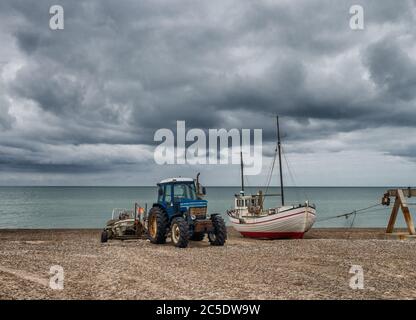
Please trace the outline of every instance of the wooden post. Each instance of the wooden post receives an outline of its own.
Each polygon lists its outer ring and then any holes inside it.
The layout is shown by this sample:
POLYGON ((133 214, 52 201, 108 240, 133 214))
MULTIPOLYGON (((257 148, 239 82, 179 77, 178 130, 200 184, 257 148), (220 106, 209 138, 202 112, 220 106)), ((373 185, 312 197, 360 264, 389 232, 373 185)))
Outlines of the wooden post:
POLYGON ((409 234, 414 235, 416 234, 415 229, 412 218, 411 214, 410 214, 408 206, 402 190, 400 188, 397 193, 400 200, 400 203, 403 214, 408 228, 409 234))
POLYGON ((400 207, 399 199, 396 197, 392 211, 387 228, 386 233, 392 233, 394 229, 394 227, 399 209, 400 207))
POLYGON ((399 209, 400 208, 403 213, 407 228, 410 235, 416 235, 415 229, 412 217, 409 210, 406 200, 405 196, 410 197, 416 195, 416 189, 411 189, 410 188, 403 190, 404 189, 388 190, 386 195, 395 197, 395 201, 394 204, 386 231, 389 234, 393 233, 394 227, 399 209))

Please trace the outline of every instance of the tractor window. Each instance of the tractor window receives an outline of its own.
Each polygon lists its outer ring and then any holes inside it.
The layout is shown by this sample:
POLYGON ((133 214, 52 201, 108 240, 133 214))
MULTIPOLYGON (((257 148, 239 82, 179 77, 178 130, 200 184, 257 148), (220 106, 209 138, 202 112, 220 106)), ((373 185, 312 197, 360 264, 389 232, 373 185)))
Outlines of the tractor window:
POLYGON ((193 184, 175 184, 174 189, 174 198, 179 200, 182 199, 190 199, 195 200, 196 198, 196 196, 194 186, 193 184))
POLYGON ((158 201, 160 204, 163 200, 164 190, 163 186, 159 185, 158 188, 158 201))
POLYGON ((165 185, 165 201, 166 203, 170 203, 171 201, 171 185, 165 185))

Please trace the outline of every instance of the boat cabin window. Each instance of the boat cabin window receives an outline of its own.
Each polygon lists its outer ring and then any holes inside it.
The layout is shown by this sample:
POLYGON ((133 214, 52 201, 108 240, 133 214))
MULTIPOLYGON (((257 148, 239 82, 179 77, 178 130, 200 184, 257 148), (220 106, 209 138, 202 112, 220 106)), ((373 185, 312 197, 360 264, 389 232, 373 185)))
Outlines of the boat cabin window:
POLYGON ((236 199, 236 207, 249 207, 253 206, 254 207, 259 206, 260 200, 258 197, 252 197, 254 198, 244 199, 236 199))
POLYGON ((241 199, 237 199, 237 201, 236 206, 239 207, 245 207, 246 205, 245 206, 246 201, 241 199))

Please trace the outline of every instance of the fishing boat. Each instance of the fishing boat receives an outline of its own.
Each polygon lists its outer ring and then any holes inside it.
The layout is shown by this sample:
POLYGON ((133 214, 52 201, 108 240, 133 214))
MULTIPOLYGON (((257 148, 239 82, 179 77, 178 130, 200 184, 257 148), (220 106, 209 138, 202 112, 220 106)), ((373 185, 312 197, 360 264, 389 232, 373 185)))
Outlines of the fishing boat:
POLYGON ((277 144, 270 173, 271 178, 276 158, 278 156, 280 176, 280 194, 267 194, 260 191, 256 194, 246 195, 244 189, 244 165, 242 152, 240 152, 241 160, 241 190, 239 194, 235 195, 234 204, 234 209, 227 211, 231 225, 245 237, 271 239, 301 239, 307 231, 311 229, 316 219, 316 208, 307 201, 301 204, 293 205, 285 205, 282 169, 282 153, 279 124, 279 118, 276 116, 277 128, 277 144), (281 200, 281 206, 264 209, 264 198, 270 196, 280 196, 281 200))

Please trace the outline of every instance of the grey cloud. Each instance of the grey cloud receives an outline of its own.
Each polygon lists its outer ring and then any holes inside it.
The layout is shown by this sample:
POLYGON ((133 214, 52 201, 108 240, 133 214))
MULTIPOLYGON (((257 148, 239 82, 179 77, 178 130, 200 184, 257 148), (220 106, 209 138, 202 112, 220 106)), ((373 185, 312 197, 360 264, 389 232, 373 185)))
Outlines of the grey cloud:
POLYGON ((23 31, 23 30, 17 32, 16 37, 19 46, 25 53, 30 54, 36 50, 40 44, 41 41, 38 33, 31 31, 23 31))
POLYGON ((416 61, 410 58, 408 54, 402 50, 397 42, 394 39, 388 38, 371 45, 366 51, 364 60, 368 66, 372 79, 385 94, 391 96, 404 100, 413 100, 416 95, 416 61))
POLYGON ((82 111, 82 100, 85 93, 83 92, 82 83, 78 83, 77 79, 73 79, 50 68, 45 65, 41 65, 33 69, 29 68, 19 71, 13 86, 16 93, 20 97, 34 101, 46 111, 50 111, 64 115, 73 114, 74 111, 82 111))
POLYGON ((392 152, 389 153, 398 156, 407 158, 413 161, 416 161, 416 145, 412 144, 414 145, 406 146, 404 149, 400 150, 395 150, 392 152))
MULTIPOLYGON (((349 30, 349 7, 354 1, 333 2, 328 0, 295 2, 237 1, 224 2, 186 1, 182 2, 162 1, 89 1, 84 2, 62 1, 5 1, 0 5, 2 18, 11 13, 17 18, 3 23, 6 31, 13 35, 24 61, 14 80, 4 84, 7 94, 20 103, 33 103, 39 116, 49 119, 41 132, 36 127, 14 132, 9 124, 8 144, 19 144, 35 135, 38 142, 46 145, 113 144, 139 144, 154 145, 153 134, 159 128, 175 128, 177 120, 186 120, 188 128, 263 128, 264 141, 271 142, 275 139, 274 114, 282 116, 282 128, 285 140, 290 143, 315 140, 361 129, 389 125, 414 127, 416 66, 406 41, 392 41, 387 37, 374 41, 372 30, 389 23, 414 40, 414 18, 411 12, 415 2, 364 1, 366 29, 360 33, 349 30), (65 10, 65 31, 49 31, 48 7, 53 4, 62 4, 65 10)), ((30 161, 40 170, 36 161, 30 160, 20 165, 30 167, 30 161)), ((0 124, 11 122, 0 117, 0 124)))
POLYGON ((5 97, 0 96, 0 132, 4 130, 6 130, 10 129, 12 125, 15 120, 9 113, 9 103, 6 99, 5 97))

